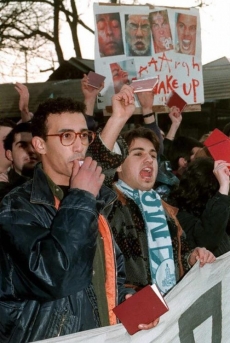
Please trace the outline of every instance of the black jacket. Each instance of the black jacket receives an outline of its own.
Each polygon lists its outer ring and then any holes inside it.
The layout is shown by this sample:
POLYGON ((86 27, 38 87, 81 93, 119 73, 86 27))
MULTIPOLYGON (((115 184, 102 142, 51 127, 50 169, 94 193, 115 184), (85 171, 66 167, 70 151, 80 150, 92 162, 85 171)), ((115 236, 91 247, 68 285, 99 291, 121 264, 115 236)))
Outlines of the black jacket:
POLYGON ((217 257, 230 251, 230 238, 226 231, 229 223, 230 209, 230 196, 225 195, 217 192, 213 197, 209 199, 206 205, 204 210, 200 216, 194 214, 187 211, 180 210, 177 215, 177 217, 186 234, 186 238, 191 248, 195 248, 197 246, 203 246, 209 250, 217 257))
POLYGON ((0 201, 2 200, 5 195, 9 193, 12 189, 20 185, 29 180, 29 178, 18 174, 14 169, 9 169, 11 170, 7 173, 9 182, 0 182, 0 201))
POLYGON ((0 332, 1 342, 24 342, 38 340, 64 334, 92 328, 99 326, 99 322, 96 311, 93 319, 91 312, 91 300, 96 310, 96 304, 91 284, 92 266, 96 247, 97 225, 98 212, 96 207, 98 203, 90 193, 75 189, 70 191, 60 204, 60 209, 56 210, 53 195, 48 185, 46 177, 41 169, 37 168, 34 180, 26 183, 19 188, 16 188, 5 197, 0 208, 1 242, 0 248, 1 264, 0 315, 1 321, 0 332), (83 323, 88 323, 85 327, 83 323))

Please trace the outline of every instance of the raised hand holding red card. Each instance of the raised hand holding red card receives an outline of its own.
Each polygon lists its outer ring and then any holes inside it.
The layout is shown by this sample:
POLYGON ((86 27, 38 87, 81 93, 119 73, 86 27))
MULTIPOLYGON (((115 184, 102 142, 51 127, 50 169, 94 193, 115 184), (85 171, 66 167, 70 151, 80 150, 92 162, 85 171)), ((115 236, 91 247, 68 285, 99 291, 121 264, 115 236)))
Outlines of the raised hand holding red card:
POLYGON ((93 87, 99 89, 102 85, 103 81, 104 83, 105 78, 104 76, 99 74, 92 71, 90 71, 88 75, 88 84, 93 87))
POLYGON ((220 160, 227 161, 225 162, 230 162, 230 138, 224 134, 224 133, 217 129, 214 129, 207 139, 204 142, 204 144, 208 149, 210 153, 215 161, 220 160))
POLYGON ((142 92, 147 91, 152 91, 157 84, 158 82, 158 77, 149 77, 151 78, 146 78, 142 79, 132 80, 130 86, 132 86, 134 90, 134 93, 142 92))
POLYGON ((179 108, 180 112, 182 113, 187 104, 187 103, 179 94, 174 91, 173 91, 169 97, 166 103, 166 105, 170 108, 172 108, 174 106, 178 108, 179 108))
POLYGON ((142 329, 137 328, 139 324, 148 324, 158 318, 162 315, 169 310, 169 309, 164 299, 156 285, 148 285, 138 292, 113 309, 114 312, 118 318, 122 323, 130 335, 131 335, 142 329))

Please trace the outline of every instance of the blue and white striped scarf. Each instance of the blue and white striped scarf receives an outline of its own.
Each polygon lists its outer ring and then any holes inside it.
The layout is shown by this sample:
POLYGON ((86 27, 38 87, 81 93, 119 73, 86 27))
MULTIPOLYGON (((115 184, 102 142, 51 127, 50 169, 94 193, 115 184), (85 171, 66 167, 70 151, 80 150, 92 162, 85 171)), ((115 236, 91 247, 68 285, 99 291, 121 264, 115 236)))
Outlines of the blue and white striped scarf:
POLYGON ((142 213, 145 224, 147 236, 149 256, 151 277, 152 279, 152 283, 156 283, 163 295, 167 292, 176 284, 175 267, 173 255, 172 242, 160 196, 153 190, 147 191, 134 190, 121 180, 120 180, 115 184, 119 190, 134 201, 138 206, 142 213))

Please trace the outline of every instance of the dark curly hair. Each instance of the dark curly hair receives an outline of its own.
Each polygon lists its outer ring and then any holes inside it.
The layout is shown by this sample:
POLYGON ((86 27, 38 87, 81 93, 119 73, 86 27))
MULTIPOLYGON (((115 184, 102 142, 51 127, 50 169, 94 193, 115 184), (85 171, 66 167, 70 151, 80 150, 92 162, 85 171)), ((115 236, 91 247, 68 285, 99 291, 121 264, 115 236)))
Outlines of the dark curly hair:
POLYGON ((0 121, 0 126, 13 128, 17 125, 13 120, 6 118, 1 118, 0 121))
POLYGON ((32 136, 38 136, 46 140, 46 136, 48 131, 47 124, 47 119, 50 114, 55 114, 59 115, 66 112, 73 113, 81 113, 85 116, 85 110, 86 108, 84 103, 74 100, 70 98, 65 98, 59 97, 55 99, 49 99, 40 104, 33 117, 31 122, 32 124, 32 136))
POLYGON ((196 159, 190 163, 187 170, 183 174, 179 185, 175 187, 171 190, 170 198, 174 203, 180 210, 184 210, 197 216, 200 216, 205 208, 207 201, 215 195, 219 188, 219 183, 215 176, 213 172, 214 166, 214 159, 207 157, 202 157, 196 159))

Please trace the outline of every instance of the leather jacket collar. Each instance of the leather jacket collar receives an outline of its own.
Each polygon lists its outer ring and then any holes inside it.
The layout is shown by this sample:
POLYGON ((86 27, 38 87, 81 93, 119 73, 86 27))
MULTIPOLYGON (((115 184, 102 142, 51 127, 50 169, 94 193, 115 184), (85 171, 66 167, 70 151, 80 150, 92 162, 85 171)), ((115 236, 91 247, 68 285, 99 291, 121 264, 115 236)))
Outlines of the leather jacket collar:
MULTIPOLYGON (((33 203, 41 203, 49 205, 55 207, 55 203, 54 196, 48 182, 47 177, 42 168, 42 164, 38 163, 35 168, 34 172, 34 176, 32 182, 32 188, 30 201, 33 203)), ((106 207, 116 200, 116 193, 106 186, 103 185, 101 188, 99 193, 97 197, 98 209, 106 207)))

